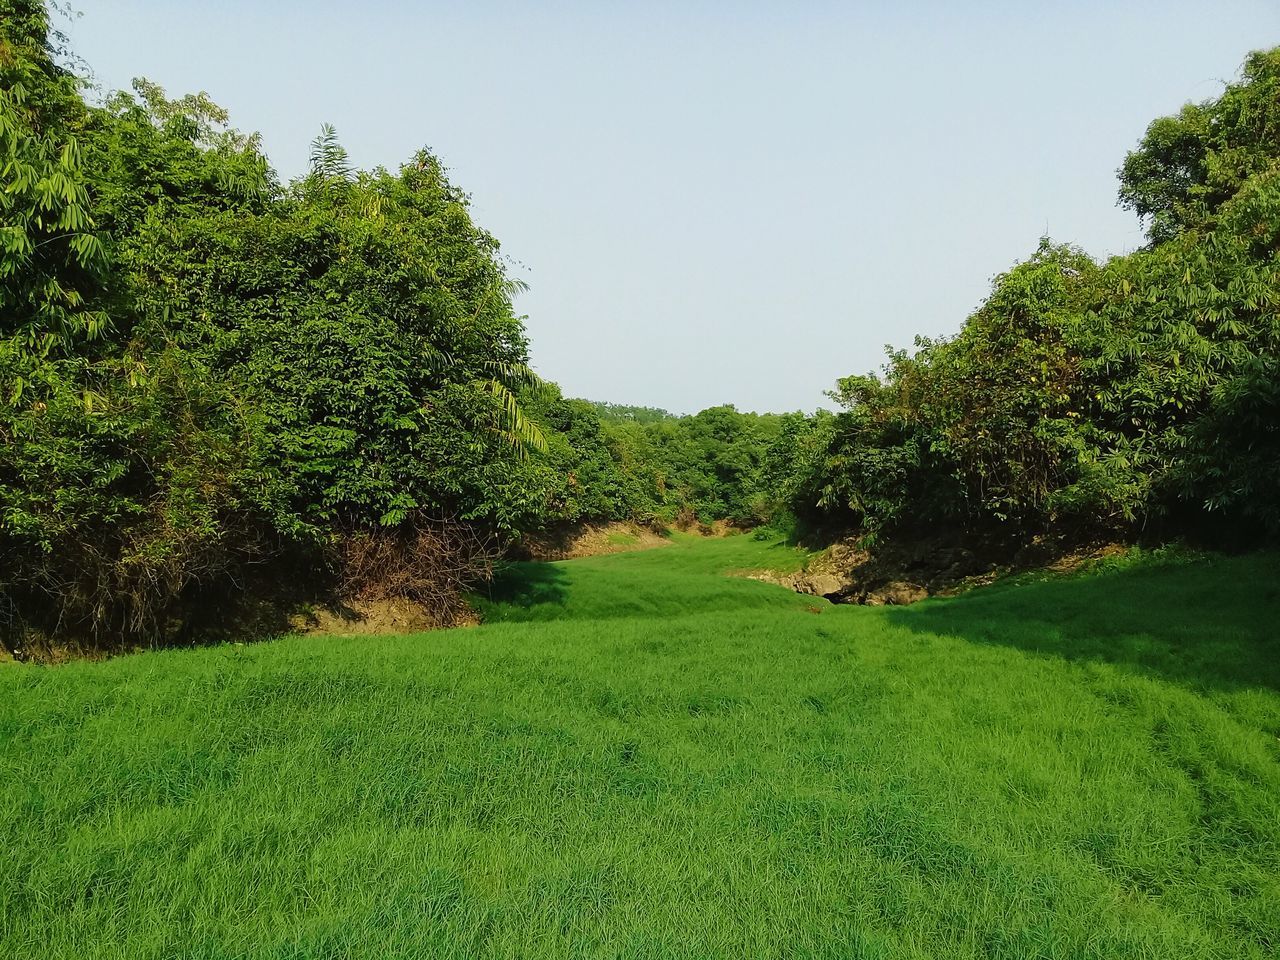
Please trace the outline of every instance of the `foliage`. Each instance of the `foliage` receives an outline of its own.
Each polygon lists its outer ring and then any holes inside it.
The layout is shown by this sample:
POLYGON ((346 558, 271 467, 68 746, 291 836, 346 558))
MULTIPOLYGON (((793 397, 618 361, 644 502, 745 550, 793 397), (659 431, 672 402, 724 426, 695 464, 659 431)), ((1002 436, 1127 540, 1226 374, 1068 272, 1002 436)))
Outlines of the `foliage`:
POLYGON ((492 465, 516 459, 513 447, 542 443, 510 392, 534 380, 527 369, 523 332, 510 304, 492 240, 472 225, 461 195, 449 185, 437 160, 423 153, 394 176, 384 171, 334 178, 323 164, 263 214, 219 211, 178 221, 157 219, 145 226, 137 241, 141 335, 156 343, 173 343, 241 385, 262 412, 269 483, 264 492, 275 528, 314 536, 333 523, 395 525, 414 511, 487 520, 504 529, 519 524, 524 508, 491 488, 492 465))
POLYGON ((651 407, 626 405, 606 402, 596 402, 592 404, 602 421, 634 422, 644 424, 649 424, 678 418, 664 409, 651 407))
POLYGON ((7 188, 0 192, 0 382, 2 386, 0 491, 0 597, 34 627, 99 642, 168 638, 192 594, 274 556, 310 551, 316 567, 342 540, 426 518, 454 518, 505 532, 545 522, 548 506, 533 459, 548 440, 519 399, 543 387, 528 365, 525 340, 494 240, 472 222, 464 196, 434 156, 422 151, 396 173, 353 171, 331 127, 317 139, 312 173, 281 188, 257 141, 229 127, 227 114, 202 93, 169 100, 161 88, 144 80, 94 106, 82 101, 77 79, 54 61, 45 8, 39 3, 7 2, 0 31, 0 156, 7 188))
POLYGON ((1137 149, 1128 154, 1120 171, 1120 198, 1123 204, 1147 219, 1152 243, 1167 241, 1183 230, 1211 227, 1221 206, 1237 194, 1251 178, 1277 168, 1276 144, 1280 142, 1280 48, 1251 53, 1244 63, 1241 82, 1227 85, 1220 96, 1204 103, 1186 105, 1177 116, 1160 118, 1151 124, 1137 149))
POLYGON ((105 246, 95 230, 84 166, 84 151, 77 135, 84 113, 76 79, 55 63, 47 41, 47 16, 42 4, 19 0, 5 0, 0 6, 0 131, 0 261, 0 402, 11 408, 42 392, 61 389, 80 372, 76 349, 106 333, 108 319, 95 302, 106 263, 105 246))
POLYGON ((691 416, 676 416, 657 409, 564 399, 554 387, 541 400, 530 401, 530 411, 550 436, 550 453, 543 463, 549 470, 541 483, 549 492, 546 514, 549 523, 622 520, 692 526, 721 520, 742 526, 754 525, 773 515, 779 505, 769 493, 763 472, 764 457, 779 430, 784 417, 739 412, 731 406, 713 407, 691 416))
POLYGON ((744 527, 763 521, 771 510, 761 471, 766 449, 778 432, 781 419, 778 415, 743 413, 726 404, 683 417, 648 417, 643 414, 614 415, 602 420, 602 430, 631 484, 630 503, 644 505, 640 511, 667 522, 704 523, 722 519, 744 527))
POLYGON ((1159 520, 1173 533, 1205 510, 1233 523, 1280 532, 1280 508, 1276 506, 1275 358, 1280 355, 1280 138, 1276 138, 1280 53, 1273 51, 1250 56, 1242 79, 1216 100, 1155 123, 1122 171, 1122 199, 1151 219, 1151 247, 1100 265, 1076 248, 1043 242, 1033 256, 995 279, 990 295, 954 338, 917 342, 914 353, 891 352, 882 376, 847 377, 832 395, 845 412, 812 423, 806 451, 783 482, 796 514, 813 522, 852 526, 872 540, 888 528, 939 523, 987 529, 1021 540, 1050 529, 1117 533, 1159 520))
POLYGON ((858 530, 865 540, 943 525, 1026 540, 1049 531, 1117 534, 1155 525, 1174 533, 1208 519, 1239 529, 1279 532, 1276 357, 1280 356, 1280 51, 1254 53, 1220 97, 1155 122, 1121 169, 1121 200, 1149 221, 1151 246, 1105 263, 1044 239, 1032 256, 995 279, 989 296, 955 335, 891 353, 881 374, 843 378, 832 393, 839 413, 756 415, 723 405, 682 417, 654 408, 570 400, 536 376, 496 240, 478 226, 438 158, 422 150, 397 170, 356 170, 332 126, 321 128, 307 175, 282 185, 255 137, 235 131, 226 112, 201 92, 173 98, 146 79, 90 105, 39 0, 0 1, 0 519, 0 606, 39 628, 100 641, 172 637, 200 593, 282 556, 313 570, 337 563, 350 543, 404 544, 424 523, 463 522, 482 540, 593 520, 858 530))
POLYGON ((531 398, 528 405, 530 416, 541 423, 549 448, 539 464, 541 489, 546 491, 545 519, 551 525, 632 519, 650 520, 650 506, 637 491, 634 471, 618 459, 603 430, 598 406, 587 401, 563 397, 558 387, 549 384, 540 394, 531 398))

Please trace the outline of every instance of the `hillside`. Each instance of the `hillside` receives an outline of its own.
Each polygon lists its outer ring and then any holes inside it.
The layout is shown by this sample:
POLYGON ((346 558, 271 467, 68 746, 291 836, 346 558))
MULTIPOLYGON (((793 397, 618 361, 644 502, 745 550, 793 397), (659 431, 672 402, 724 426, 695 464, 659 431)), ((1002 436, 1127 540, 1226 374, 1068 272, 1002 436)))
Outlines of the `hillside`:
POLYGON ((1280 558, 1273 556, 1123 562, 1087 575, 990 587, 905 608, 839 607, 724 572, 800 566, 802 552, 744 536, 715 540, 679 536, 665 549, 515 568, 494 589, 485 626, 413 636, 318 638, 151 653, 51 669, 0 665, 0 955, 25 958, 626 957, 1106 958, 1273 957, 1280 940, 1280 558))

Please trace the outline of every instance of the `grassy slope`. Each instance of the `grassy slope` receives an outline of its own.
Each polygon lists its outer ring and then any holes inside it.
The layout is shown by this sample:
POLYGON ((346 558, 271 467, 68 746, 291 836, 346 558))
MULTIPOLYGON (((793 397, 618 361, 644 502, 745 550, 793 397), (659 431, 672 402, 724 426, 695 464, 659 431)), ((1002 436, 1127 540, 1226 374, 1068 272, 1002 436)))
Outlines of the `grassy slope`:
POLYGON ((1271 958, 1280 945, 1280 559, 1256 556, 997 588, 904 609, 834 608, 765 584, 720 577, 724 568, 798 565, 795 552, 742 537, 516 570, 482 628, 410 637, 288 640, 262 645, 150 654, 60 668, 0 667, 0 957, 855 957, 1271 958))

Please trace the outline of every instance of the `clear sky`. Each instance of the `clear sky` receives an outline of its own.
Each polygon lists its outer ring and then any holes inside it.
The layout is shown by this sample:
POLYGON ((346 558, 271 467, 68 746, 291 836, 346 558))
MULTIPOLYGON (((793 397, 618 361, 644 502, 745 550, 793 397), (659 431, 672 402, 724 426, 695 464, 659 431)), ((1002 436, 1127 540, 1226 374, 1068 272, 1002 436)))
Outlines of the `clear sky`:
POLYGON ((534 366, 572 395, 690 412, 725 401, 747 410, 814 409, 837 377, 878 367, 884 345, 909 346, 915 334, 952 334, 986 293, 992 277, 1032 251, 1045 232, 1100 256, 1128 251, 1142 242, 1137 220, 1115 206, 1115 170, 1152 118, 1217 94, 1249 50, 1280 44, 1280 4, 1274 0, 1012 3, 625 2, 413 2, 74 0, 83 15, 68 28, 75 47, 107 88, 146 75, 174 95, 203 90, 231 111, 235 127, 260 131, 273 164, 285 178, 304 171, 309 143, 323 122, 333 123, 356 164, 394 168, 423 145, 439 154, 529 289, 516 306, 527 315, 534 366))

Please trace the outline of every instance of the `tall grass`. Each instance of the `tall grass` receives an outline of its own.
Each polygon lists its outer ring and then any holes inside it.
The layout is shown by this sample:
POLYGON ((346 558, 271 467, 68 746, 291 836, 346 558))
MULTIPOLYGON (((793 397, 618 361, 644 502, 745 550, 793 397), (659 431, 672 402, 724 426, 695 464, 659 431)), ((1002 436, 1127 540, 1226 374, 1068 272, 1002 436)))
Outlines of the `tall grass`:
POLYGON ((723 571, 800 564, 797 551, 740 537, 514 570, 486 604, 489 626, 406 637, 311 639, 156 653, 48 669, 9 665, 0 670, 0 953, 14 958, 629 957, 1030 958, 1273 958, 1280 948, 1280 561, 1270 555, 1115 570, 1066 580, 998 587, 903 609, 838 608, 723 571))

